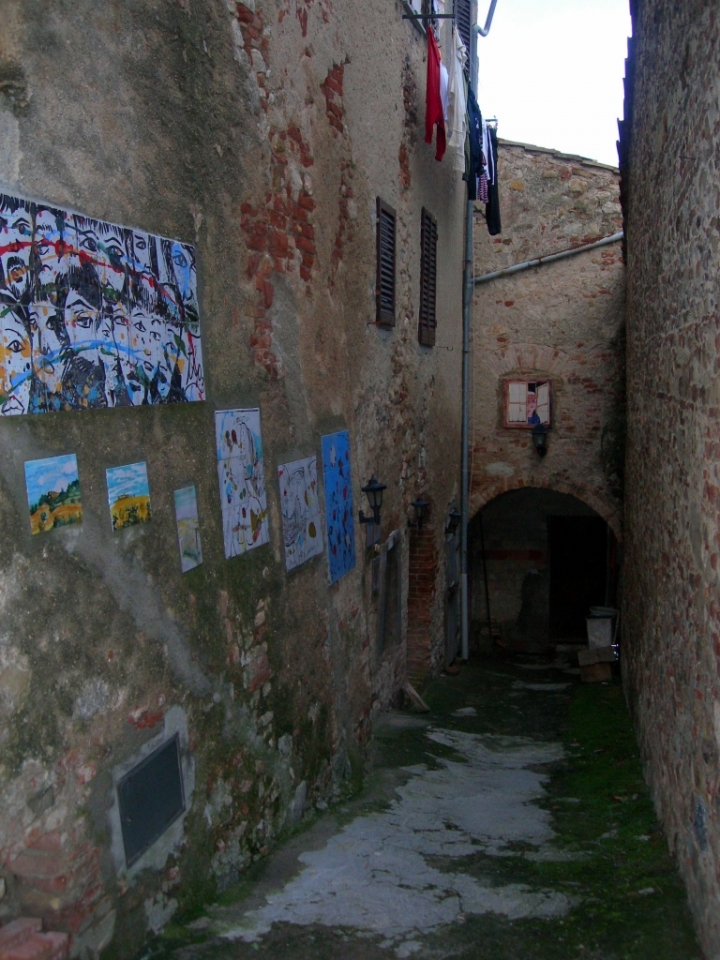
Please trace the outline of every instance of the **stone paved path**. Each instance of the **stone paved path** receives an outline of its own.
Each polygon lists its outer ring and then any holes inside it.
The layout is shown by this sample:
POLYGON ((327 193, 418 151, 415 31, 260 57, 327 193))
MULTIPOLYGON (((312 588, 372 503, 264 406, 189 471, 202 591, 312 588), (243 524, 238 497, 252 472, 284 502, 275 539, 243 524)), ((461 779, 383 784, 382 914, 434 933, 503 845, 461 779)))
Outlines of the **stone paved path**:
POLYGON ((442 677, 426 692, 431 714, 391 713, 376 731, 376 764, 363 794, 314 820, 204 915, 173 926, 145 951, 145 958, 292 958, 296 960, 373 960, 459 958, 470 960, 581 960, 694 960, 699 957, 682 889, 656 824, 643 786, 618 684, 591 689, 581 686, 568 662, 526 658, 511 663, 497 659, 467 666, 458 677, 442 677))

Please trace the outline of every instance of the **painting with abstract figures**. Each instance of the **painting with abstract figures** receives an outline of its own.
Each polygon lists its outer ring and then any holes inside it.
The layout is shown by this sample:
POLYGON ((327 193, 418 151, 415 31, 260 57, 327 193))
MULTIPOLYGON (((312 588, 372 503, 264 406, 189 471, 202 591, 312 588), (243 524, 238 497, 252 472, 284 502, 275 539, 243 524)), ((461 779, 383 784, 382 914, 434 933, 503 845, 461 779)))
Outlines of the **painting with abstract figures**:
POLYGON ((174 497, 178 537, 181 560, 181 568, 183 573, 193 569, 202 563, 202 553, 200 539, 198 511, 195 485, 191 485, 174 491, 174 497))
POLYGON ((323 472, 325 489, 327 534, 330 583, 334 583, 351 570, 356 563, 349 435, 348 431, 341 431, 336 433, 322 437, 323 472))
POLYGON ((7 415, 204 400, 204 388, 194 246, 0 193, 0 414, 7 415))
POLYGON ((113 530, 119 530, 129 526, 150 521, 152 517, 146 462, 139 462, 133 464, 106 469, 106 478, 110 511, 113 530))
POLYGON ((215 416, 218 471, 222 509, 225 558, 235 557, 270 541, 259 408, 216 411, 215 416))
POLYGON ((82 519, 82 507, 76 454, 67 455, 24 462, 26 486, 32 534, 36 534, 49 531, 57 527, 80 523, 82 519))
POLYGON ((323 551, 318 493, 317 458, 312 457, 278 465, 278 471, 286 564, 286 569, 289 571, 301 565, 307 560, 323 551))

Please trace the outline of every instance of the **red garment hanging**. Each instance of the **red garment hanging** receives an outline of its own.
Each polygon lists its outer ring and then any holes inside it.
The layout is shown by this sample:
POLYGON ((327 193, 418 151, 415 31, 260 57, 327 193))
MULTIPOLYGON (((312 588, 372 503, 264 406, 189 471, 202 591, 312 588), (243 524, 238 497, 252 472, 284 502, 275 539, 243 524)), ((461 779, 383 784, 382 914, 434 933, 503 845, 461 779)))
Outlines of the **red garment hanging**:
POLYGON ((428 43, 428 60, 425 127, 426 131, 425 142, 432 143, 433 128, 437 123, 436 160, 441 161, 446 149, 446 134, 443 108, 440 90, 440 73, 441 55, 432 28, 428 25, 427 31, 428 43))

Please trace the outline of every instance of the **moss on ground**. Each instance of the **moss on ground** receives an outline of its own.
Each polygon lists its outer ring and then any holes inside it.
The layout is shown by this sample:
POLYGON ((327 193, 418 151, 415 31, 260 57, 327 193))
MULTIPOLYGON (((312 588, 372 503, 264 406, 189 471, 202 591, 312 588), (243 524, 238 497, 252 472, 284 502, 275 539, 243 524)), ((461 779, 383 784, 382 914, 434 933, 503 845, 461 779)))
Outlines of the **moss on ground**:
MULTIPOLYGON (((573 906, 564 918, 513 920, 493 914, 469 915, 420 938, 422 945, 413 957, 423 960, 701 960, 685 892, 657 821, 643 777, 637 747, 619 682, 603 685, 581 685, 574 676, 548 666, 536 674, 513 663, 492 660, 464 668, 459 677, 441 677, 422 692, 432 711, 423 718, 407 714, 378 729, 374 744, 375 766, 360 797, 333 808, 334 831, 357 816, 387 807, 395 796, 394 788, 412 775, 405 768, 423 764, 433 768, 447 758, 462 760, 452 749, 427 738, 428 725, 483 735, 519 736, 564 743, 565 759, 536 768, 546 776, 544 797, 538 801, 551 815, 555 838, 543 859, 532 845, 517 844, 492 857, 480 847, 474 856, 457 858, 432 857, 436 869, 470 874, 490 888, 519 883, 534 891, 557 891, 566 895, 573 906), (532 690, 534 684, 568 684, 557 691, 532 690), (454 715, 459 708, 474 707, 476 715, 454 715)), ((191 929, 179 923, 169 926, 144 956, 193 958, 254 957, 281 960, 319 960, 342 955, 347 960, 379 960, 396 957, 394 947, 368 931, 280 923, 255 944, 213 939, 211 919, 206 930, 191 929)), ((253 865, 208 913, 209 918, 241 913, 270 869, 267 861, 253 865)), ((314 811, 298 831, 310 835, 323 818, 314 811)), ((282 886, 299 867, 293 858, 291 872, 275 881, 282 886)))

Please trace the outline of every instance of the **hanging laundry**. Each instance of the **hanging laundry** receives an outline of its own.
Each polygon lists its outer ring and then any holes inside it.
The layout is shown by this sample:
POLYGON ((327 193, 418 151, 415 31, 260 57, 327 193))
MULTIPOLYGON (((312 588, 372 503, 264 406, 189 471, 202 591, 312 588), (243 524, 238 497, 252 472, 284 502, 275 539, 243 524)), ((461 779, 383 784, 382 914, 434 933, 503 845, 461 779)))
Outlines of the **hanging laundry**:
POLYGON ((440 79, 441 55, 432 29, 428 29, 427 33, 428 43, 428 57, 425 128, 426 129, 425 142, 432 143, 433 129, 437 124, 436 155, 436 160, 441 161, 446 149, 446 133, 441 91, 440 79))
POLYGON ((489 126, 490 147, 489 166, 493 177, 489 184, 489 198, 486 208, 486 219, 489 235, 494 236, 501 233, 501 223, 499 197, 498 168, 498 146, 496 130, 489 126))
POLYGON ((482 117, 472 88, 469 87, 467 100, 468 110, 468 142, 469 148, 468 155, 469 159, 464 176, 468 184, 468 200, 477 200, 477 182, 483 168, 482 147, 482 117))
POLYGON ((450 39, 452 46, 452 52, 449 61, 447 140, 447 147, 453 151, 453 167, 462 173, 465 168, 465 158, 464 153, 467 127, 466 122, 467 109, 466 94, 466 85, 464 72, 467 59, 467 52, 457 30, 453 30, 450 39))
POLYGON ((449 84, 448 70, 443 62, 441 60, 440 67, 440 93, 443 110, 444 121, 446 128, 446 134, 449 133, 448 126, 448 106, 449 84))

